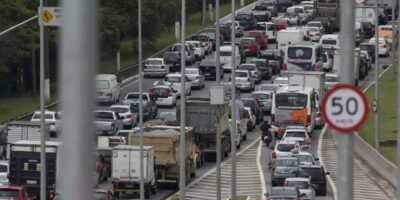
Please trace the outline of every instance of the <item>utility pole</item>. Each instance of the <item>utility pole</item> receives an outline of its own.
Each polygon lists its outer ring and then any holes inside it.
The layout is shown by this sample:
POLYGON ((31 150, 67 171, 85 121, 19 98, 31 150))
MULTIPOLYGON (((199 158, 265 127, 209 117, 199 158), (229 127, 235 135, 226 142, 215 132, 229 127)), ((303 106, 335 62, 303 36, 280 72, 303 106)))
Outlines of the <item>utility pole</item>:
POLYGON ((375 117, 374 121, 375 125, 374 131, 375 143, 375 148, 379 153, 380 151, 380 101, 379 80, 379 46, 378 25, 378 16, 379 14, 378 1, 376 1, 375 8, 375 100, 377 104, 377 109, 375 113, 375 117))
POLYGON ((392 76, 392 80, 396 80, 396 68, 397 64, 396 59, 397 56, 396 51, 396 45, 398 41, 397 38, 397 34, 395 22, 395 16, 396 4, 397 0, 393 0, 392 3, 392 53, 393 51, 392 58, 392 70, 393 68, 392 76))
POLYGON ((202 4, 201 17, 201 24, 204 24, 206 20, 206 0, 202 0, 202 4))
MULTIPOLYGON (((49 47, 48 36, 48 32, 49 28, 44 26, 43 38, 44 40, 44 59, 45 77, 44 84, 45 84, 44 88, 45 92, 44 91, 45 96, 45 100, 47 101, 49 100, 51 95, 50 92, 50 78, 49 59, 49 47)), ((48 0, 43 0, 44 6, 48 6, 48 0)))
MULTIPOLYGON (((185 199, 186 179, 186 139, 185 126, 186 96, 186 90, 185 83, 186 85, 185 69, 186 65, 185 60, 185 56, 181 56, 181 95, 180 93, 181 99, 181 110, 180 117, 181 119, 180 124, 181 128, 180 145, 180 185, 179 183, 180 189, 180 199, 185 199)), ((181 51, 181 55, 185 55, 186 48, 185 38, 186 16, 186 0, 181 0, 181 51)))
POLYGON ((236 102, 236 83, 235 76, 236 78, 235 72, 236 68, 235 59, 235 30, 233 27, 233 25, 235 21, 235 0, 232 0, 231 11, 231 22, 232 26, 231 31, 231 66, 231 84, 232 82, 231 88, 232 92, 230 93, 232 94, 231 101, 231 136, 231 200, 236 200, 236 144, 236 135, 237 131, 236 116, 236 111, 237 107, 236 102))
MULTIPOLYGON (((397 67, 397 118, 396 122, 397 130, 397 147, 400 147, 400 65, 398 65, 397 63, 392 65, 394 69, 395 68, 397 67)), ((397 166, 400 166, 400 148, 397 148, 397 166)), ((397 182, 399 186, 400 180, 400 167, 398 167, 397 170, 397 182)), ((400 199, 400 191, 398 188, 396 191, 396 199, 400 199)), ((397 39, 399 42, 400 38, 400 34, 397 35, 397 39)), ((398 53, 398 57, 400 60, 400 50, 398 53)), ((400 21, 400 13, 398 16, 398 20, 400 21)), ((400 4, 396 5, 399 6, 399 11, 400 9, 400 4)), ((399 22, 398 24, 398 28, 400 26, 399 22)), ((397 7, 393 7, 394 10, 397 7)))
POLYGON ((119 72, 121 70, 120 61, 120 49, 118 48, 116 55, 116 72, 119 72))
POLYGON ((31 57, 32 73, 32 88, 33 94, 36 98, 37 94, 37 90, 36 75, 36 57, 34 41, 35 43, 35 37, 32 33, 31 40, 31 57))
MULTIPOLYGON (((220 108, 217 110, 219 110, 218 114, 219 120, 217 120, 217 130, 216 139, 217 137, 216 146, 216 166, 217 164, 216 173, 216 179, 217 191, 216 198, 217 200, 221 200, 221 161, 222 157, 221 142, 221 134, 219 125, 220 115, 219 117, 220 112, 220 108)), ((216 0, 215 10, 216 10, 215 18, 216 20, 216 51, 215 56, 217 69, 216 67, 216 78, 217 86, 220 86, 220 77, 221 73, 220 66, 220 21, 220 12, 220 4, 219 0, 216 0)))
MULTIPOLYGON (((144 163, 143 159, 144 155, 143 150, 143 79, 142 64, 143 66, 142 59, 142 4, 142 0, 138 0, 138 39, 139 53, 138 57, 139 63, 139 120, 140 134, 139 138, 140 152, 140 200, 144 200, 145 199, 144 192, 144 163)), ((119 53, 120 51, 118 49, 118 61, 119 59, 119 53)), ((118 64, 119 66, 119 61, 118 64)))
MULTIPOLYGON (((340 29, 341 30, 340 35, 341 41, 344 44, 341 48, 341 57, 340 61, 342 66, 340 70, 341 83, 346 84, 350 84, 354 85, 354 72, 353 67, 347 67, 350 66, 354 66, 355 36, 354 28, 355 20, 355 1, 350 1, 344 0, 340 2, 340 10, 341 8, 340 17, 342 19, 347 19, 345 20, 341 20, 340 29)), ((339 181, 338 185, 339 199, 344 200, 348 200, 353 199, 353 167, 354 139, 352 133, 348 133, 344 134, 337 134, 339 149, 339 181)))

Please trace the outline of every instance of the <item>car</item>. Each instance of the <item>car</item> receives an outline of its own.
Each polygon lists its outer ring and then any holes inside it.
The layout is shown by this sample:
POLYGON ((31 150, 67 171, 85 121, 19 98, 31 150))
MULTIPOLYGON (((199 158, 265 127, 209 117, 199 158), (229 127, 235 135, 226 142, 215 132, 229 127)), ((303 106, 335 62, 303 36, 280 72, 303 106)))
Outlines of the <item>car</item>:
POLYGON ((185 68, 185 76, 188 77, 191 82, 191 86, 192 88, 196 88, 200 89, 205 87, 205 78, 201 70, 197 68, 185 68))
POLYGON ((261 121, 263 121, 263 113, 262 113, 260 104, 257 100, 257 99, 250 97, 242 97, 240 99, 245 107, 249 107, 251 108, 253 113, 255 114, 256 118, 256 123, 257 125, 260 124, 261 121))
POLYGON ((299 140, 296 138, 301 138, 309 144, 311 144, 311 138, 309 135, 307 131, 307 128, 303 126, 287 126, 283 135, 282 140, 299 140))
POLYGON ((245 70, 235 70, 236 78, 235 76, 236 87, 242 91, 253 91, 255 87, 255 84, 250 72, 251 71, 245 70))
POLYGON ((286 12, 289 7, 293 6, 294 2, 291 0, 276 0, 277 6, 279 12, 286 12))
POLYGON ((322 71, 323 71, 327 72, 332 70, 333 64, 333 59, 329 52, 327 51, 323 51, 322 54, 322 71))
POLYGON ((278 9, 275 1, 269 1, 265 2, 265 3, 267 7, 269 11, 270 9, 271 15, 271 17, 277 17, 278 15, 278 9))
POLYGON ((271 84, 263 84, 259 85, 257 92, 258 91, 263 91, 275 93, 279 88, 277 85, 271 84))
POLYGON ((309 39, 314 42, 319 42, 320 38, 321 40, 321 35, 322 35, 319 28, 318 27, 314 27, 310 26, 312 27, 307 27, 307 28, 309 35, 309 39))
POLYGON ((163 77, 170 72, 169 67, 163 58, 150 58, 146 60, 143 67, 143 74, 145 78, 152 76, 161 76, 163 77))
POLYGON ((156 105, 159 106, 167 106, 172 108, 172 107, 176 106, 177 99, 177 95, 175 94, 173 89, 171 87, 164 85, 156 85, 151 88, 149 92, 150 96, 151 96, 156 99, 156 105))
POLYGON ((260 51, 261 49, 259 44, 256 39, 257 38, 251 37, 241 37, 240 40, 240 42, 245 48, 246 55, 249 55, 256 56, 256 57, 260 55, 260 51))
POLYGON ((314 17, 313 19, 314 23, 316 21, 321 23, 323 27, 324 31, 320 33, 327 34, 331 34, 335 31, 339 31, 336 26, 335 23, 332 23, 331 19, 327 17, 314 17))
POLYGON ((369 69, 364 72, 366 73, 365 76, 369 75, 368 74, 368 70, 372 69, 372 58, 371 58, 366 50, 361 50, 358 48, 357 47, 356 51, 359 51, 360 56, 360 60, 363 64, 367 65, 367 69, 369 69))
POLYGON ((173 72, 180 71, 181 69, 181 63, 180 52, 165 52, 163 55, 164 62, 167 67, 168 65, 169 72, 173 72))
POLYGON ((250 63, 244 63, 246 64, 241 64, 238 69, 239 70, 248 70, 251 74, 251 75, 254 80, 256 84, 261 82, 262 80, 262 76, 260 72, 259 72, 256 64, 250 63))
MULTIPOLYGON (((378 43, 379 47, 378 48, 378 52, 379 56, 389 57, 388 56, 390 55, 390 51, 389 47, 390 48, 388 43, 386 39, 384 38, 378 38, 378 43)), ((369 40, 370 45, 371 44, 375 44, 375 39, 374 37, 369 40)))
POLYGON ((247 112, 246 116, 248 116, 247 126, 247 130, 251 131, 256 128, 256 117, 252 111, 253 110, 249 107, 244 107, 244 111, 247 112))
POLYGON ((329 175, 329 172, 326 172, 324 167, 323 166, 319 164, 314 164, 316 165, 301 165, 299 170, 298 177, 311 177, 311 181, 315 190, 317 196, 318 195, 326 196, 327 192, 327 182, 326 175, 329 175))
MULTIPOLYGON (((185 60, 186 64, 190 64, 188 65, 195 63, 195 60, 194 49, 192 45, 186 43, 185 46, 185 60)), ((171 51, 176 52, 182 53, 181 52, 181 46, 183 46, 179 43, 172 45, 171 51)))
POLYGON ((253 59, 249 62, 255 64, 256 64, 257 68, 260 73, 262 81, 263 80, 270 80, 272 76, 270 68, 268 66, 268 60, 264 59, 256 58, 258 59, 253 59))
POLYGON ((283 30, 287 28, 288 26, 289 28, 289 23, 287 19, 281 19, 283 18, 276 20, 275 24, 276 30, 277 31, 283 30))
POLYGON ((270 21, 272 15, 270 10, 266 3, 261 3, 257 5, 252 10, 252 12, 253 14, 257 21, 257 22, 264 21, 270 21))
POLYGON ((286 178, 284 183, 284 187, 293 187, 297 188, 302 196, 302 199, 313 200, 315 200, 315 191, 312 185, 311 180, 310 178, 298 177, 292 177, 290 178, 286 178))
MULTIPOLYGON (((243 36, 243 29, 240 25, 239 21, 236 21, 235 19, 234 25, 235 35, 236 37, 240 37, 243 36)), ((230 27, 232 26, 231 21, 227 21, 226 23, 225 21, 225 26, 230 27)))
POLYGON ((289 156, 297 158, 301 166, 302 165, 308 165, 317 164, 317 161, 319 161, 319 158, 315 158, 313 154, 311 152, 307 152, 299 150, 301 151, 293 153, 289 156))
POLYGON ((252 93, 252 97, 256 99, 259 103, 261 108, 261 110, 263 113, 264 114, 269 113, 271 112, 272 102, 272 97, 274 92, 270 91, 256 91, 252 93))
POLYGON ((360 22, 362 27, 363 27, 364 32, 364 36, 365 38, 369 38, 373 37, 375 33, 374 26, 371 22, 367 21, 362 21, 360 22))
POLYGON ((268 60, 277 60, 279 62, 279 66, 280 66, 282 70, 282 67, 284 62, 284 58, 285 54, 283 50, 279 49, 269 49, 265 50, 261 53, 259 58, 264 58, 268 60))
MULTIPOLYGON (((55 111, 44 110, 44 119, 45 123, 49 124, 50 134, 51 137, 57 137, 60 132, 61 128, 61 118, 59 113, 55 111)), ((34 122, 40 122, 41 114, 41 112, 40 111, 36 111, 32 116, 31 120, 29 121, 34 122)))
POLYGON ((119 102, 120 94, 121 90, 119 81, 118 80, 116 75, 112 74, 99 74, 95 76, 96 97, 96 101, 102 103, 115 103, 119 102))
POLYGON ((281 199, 290 200, 299 200, 302 196, 299 190, 295 187, 272 187, 271 192, 272 193, 266 193, 265 196, 266 196, 268 200, 283 200, 281 199))
MULTIPOLYGON (((203 35, 208 36, 211 42, 212 42, 212 46, 214 51, 216 50, 216 28, 207 28, 203 30, 199 35, 203 35)), ((224 35, 222 34, 220 34, 220 43, 222 43, 226 40, 224 40, 224 35)))
POLYGON ((300 26, 302 23, 300 15, 296 13, 285 13, 282 17, 281 19, 287 20, 289 26, 292 25, 296 26, 300 26))
MULTIPOLYGON (((217 76, 217 65, 216 60, 208 59, 204 59, 199 63, 198 68, 203 74, 205 80, 216 80, 217 76)), ((220 78, 223 78, 224 75, 223 70, 223 64, 220 64, 219 68, 220 74, 220 78)))
POLYGON ((232 69, 237 69, 241 62, 241 54, 239 48, 236 46, 234 46, 234 64, 232 61, 232 45, 228 46, 226 45, 224 45, 220 47, 220 57, 219 55, 220 63, 222 65, 224 72, 231 72, 232 69))
POLYGON ((257 22, 257 30, 259 30, 264 31, 267 39, 267 42, 271 42, 275 43, 276 42, 276 38, 277 34, 276 27, 275 23, 271 22, 257 22))
POLYGON ((281 87, 287 86, 289 83, 288 77, 278 77, 274 80, 273 84, 278 86, 281 87))
MULTIPOLYGON (((169 74, 165 77, 163 82, 162 84, 166 85, 172 88, 178 97, 182 96, 181 95, 181 79, 182 77, 180 73, 172 73, 170 74, 169 74)), ((185 94, 188 96, 192 95, 191 94, 191 84, 190 79, 186 76, 184 76, 185 80, 185 94)), ((154 85, 160 84, 159 80, 154 83, 154 85)))
POLYGON ((117 112, 109 110, 96 110, 94 111, 95 119, 94 123, 95 125, 95 131, 97 135, 106 135, 110 136, 111 135, 115 135, 118 131, 119 130, 123 129, 123 122, 121 118, 117 112))
POLYGON ((283 186, 285 179, 291 177, 296 177, 299 171, 299 162, 297 158, 289 157, 281 157, 276 159, 271 168, 271 185, 274 186, 283 186))
POLYGON ((300 16, 301 24, 303 24, 307 22, 309 18, 308 19, 309 13, 308 14, 303 6, 296 5, 296 6, 289 7, 287 10, 287 13, 294 13, 299 15, 300 16))
POLYGON ((273 151, 271 153, 269 164, 270 166, 274 163, 277 158, 284 157, 289 157, 291 154, 291 150, 295 148, 298 143, 295 141, 286 141, 280 140, 282 141, 278 141, 275 146, 273 151))
POLYGON ((243 28, 243 30, 252 30, 256 28, 256 25, 257 21, 254 16, 253 13, 249 12, 238 12, 235 17, 235 21, 239 21, 240 26, 244 27, 243 28))
POLYGON ((138 121, 138 112, 134 112, 137 111, 134 109, 132 104, 130 105, 116 105, 118 104, 110 106, 110 110, 111 110, 118 113, 121 118, 123 122, 123 129, 131 129, 136 126, 136 125, 138 121))
POLYGON ((9 185, 9 181, 8 177, 9 173, 9 161, 3 160, 4 161, 0 161, 0 186, 7 186, 9 185))
POLYGON ((203 48, 204 46, 205 50, 206 55, 208 55, 212 53, 213 49, 213 44, 209 37, 206 35, 193 35, 190 39, 190 40, 195 41, 200 41, 203 48))
POLYGON ((253 30, 251 31, 247 31, 244 33, 244 37, 252 37, 256 38, 256 42, 257 40, 259 44, 261 49, 266 49, 268 44, 268 39, 264 31, 260 30, 253 30))
POLYGON ((281 72, 281 68, 280 63, 278 60, 268 60, 268 67, 272 72, 273 75, 276 75, 280 73, 281 72))
POLYGON ((25 187, 23 186, 0 186, 0 199, 4 199, 23 200, 32 200, 32 198, 30 198, 28 193, 25 187))
POLYGON ((321 33, 323 34, 325 33, 325 29, 323 25, 320 21, 310 21, 307 23, 307 27, 315 27, 319 28, 321 33))
POLYGON ((360 43, 359 48, 362 50, 366 50, 368 52, 369 56, 372 60, 372 63, 375 63, 375 44, 373 43, 360 43))
MULTIPOLYGON (((235 41, 235 47, 236 45, 239 49, 240 55, 240 63, 245 63, 246 61, 246 53, 244 45, 241 44, 240 41, 235 41)), ((232 42, 231 44, 231 41, 225 41, 222 46, 231 46, 232 42)))
POLYGON ((195 58, 197 60, 201 60, 205 58, 205 48, 203 47, 202 46, 200 41, 194 41, 188 40, 190 41, 186 41, 186 43, 191 44, 193 46, 195 58))
POLYGON ((275 131, 276 134, 278 138, 282 138, 282 137, 285 132, 287 126, 303 126, 303 123, 301 121, 295 120, 283 120, 280 122, 272 125, 272 126, 275 131))
MULTIPOLYGON (((158 110, 156 103, 156 99, 146 92, 145 92, 143 93, 142 94, 142 101, 143 121, 146 121, 154 118, 157 116, 158 110)), ((139 103, 140 93, 138 92, 131 92, 127 93, 123 100, 123 105, 132 105, 133 112, 139 113, 139 103)))
POLYGON ((325 77, 325 82, 326 90, 328 90, 332 88, 336 85, 340 83, 340 79, 338 74, 336 73, 328 73, 325 75, 326 79, 325 77))

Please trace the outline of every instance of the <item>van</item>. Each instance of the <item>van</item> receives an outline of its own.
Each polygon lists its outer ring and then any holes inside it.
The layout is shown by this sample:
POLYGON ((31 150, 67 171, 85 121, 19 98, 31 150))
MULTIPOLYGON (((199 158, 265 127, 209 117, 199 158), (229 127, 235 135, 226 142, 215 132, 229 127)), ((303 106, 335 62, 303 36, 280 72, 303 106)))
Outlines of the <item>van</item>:
POLYGON ((322 36, 319 43, 321 44, 323 49, 326 50, 331 50, 332 48, 335 49, 339 49, 340 47, 340 42, 339 35, 337 34, 326 34, 322 36))
POLYGON ((269 41, 277 42, 276 41, 277 34, 276 27, 275 23, 269 22, 258 22, 257 25, 257 29, 260 30, 264 30, 268 40, 269 41))
MULTIPOLYGON (((232 53, 232 47, 230 46, 221 46, 220 49, 220 64, 223 65, 223 71, 230 71, 233 69, 232 65, 232 61, 231 57, 232 53)), ((240 65, 241 61, 241 55, 237 46, 235 46, 235 56, 234 54, 235 60, 235 69, 240 65)))
POLYGON ((98 102, 105 103, 116 103, 119 101, 120 93, 120 85, 118 81, 117 80, 117 76, 112 74, 98 74, 100 75, 96 75, 95 79, 96 95, 96 99, 98 102))
POLYGON ((297 44, 303 41, 304 41, 304 35, 302 31, 297 29, 295 30, 280 30, 277 34, 277 48, 280 49, 284 50, 288 45, 289 44, 297 44))

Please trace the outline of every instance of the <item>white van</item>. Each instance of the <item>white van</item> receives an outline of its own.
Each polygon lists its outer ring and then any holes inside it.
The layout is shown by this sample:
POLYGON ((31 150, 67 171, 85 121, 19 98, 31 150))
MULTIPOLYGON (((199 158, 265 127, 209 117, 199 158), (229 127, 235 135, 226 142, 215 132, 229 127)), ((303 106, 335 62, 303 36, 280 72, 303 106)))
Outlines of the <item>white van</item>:
POLYGON ((269 22, 257 22, 257 29, 260 30, 264 30, 265 33, 269 42, 270 41, 276 42, 277 33, 276 28, 276 27, 275 23, 269 22))
POLYGON ((302 23, 303 23, 307 22, 307 18, 309 14, 306 12, 303 6, 294 6, 287 8, 287 13, 294 13, 299 14, 299 15, 301 18, 302 23))
POLYGON ((96 95, 96 99, 98 102, 107 103, 115 103, 119 101, 120 93, 120 85, 118 81, 117 80, 117 76, 112 74, 98 74, 100 75, 96 75, 95 79, 96 95))
POLYGON ((289 45, 287 44, 296 44, 300 43, 304 41, 304 35, 302 30, 298 29, 293 29, 289 30, 282 30, 278 31, 277 36, 277 48, 283 50, 289 45))
POLYGON ((321 44, 323 49, 327 50, 336 49, 340 49, 340 42, 339 35, 337 34, 326 34, 322 36, 319 43, 321 44))
MULTIPOLYGON (((231 71, 233 67, 232 66, 231 62, 232 62, 231 56, 232 51, 232 47, 230 46, 221 46, 220 49, 220 62, 224 71, 231 71)), ((240 64, 241 58, 240 52, 238 47, 236 45, 235 48, 235 68, 233 69, 237 69, 240 64)))
POLYGON ((374 26, 375 24, 375 8, 373 7, 356 7, 355 10, 355 21, 358 22, 364 21, 371 22, 374 26))

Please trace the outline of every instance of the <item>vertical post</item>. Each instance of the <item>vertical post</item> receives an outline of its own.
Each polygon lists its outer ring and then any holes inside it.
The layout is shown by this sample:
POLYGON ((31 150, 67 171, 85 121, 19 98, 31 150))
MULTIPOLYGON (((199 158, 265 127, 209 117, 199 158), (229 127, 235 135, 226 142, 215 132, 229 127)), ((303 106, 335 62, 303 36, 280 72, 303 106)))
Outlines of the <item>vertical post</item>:
POLYGON ((379 80, 379 46, 378 25, 378 18, 379 12, 378 5, 378 1, 376 1, 375 8, 375 99, 377 103, 377 110, 375 113, 375 117, 374 121, 375 125, 374 131, 375 143, 375 148, 379 153, 380 151, 380 101, 379 80))
POLYGON ((201 24, 204 24, 206 19, 206 0, 202 0, 202 4, 201 19, 201 24))
MULTIPOLYGON (((396 151, 397 151, 397 166, 400 166, 400 121, 400 65, 397 64, 397 63, 392 65, 393 69, 397 67, 397 117, 396 121, 397 131, 397 147, 398 147, 396 151)), ((399 187, 400 183, 400 167, 398 167, 397 170, 397 184, 399 187)), ((400 199, 400 189, 397 189, 396 192, 396 199, 400 199)), ((400 34, 397 34, 397 40, 400 41, 400 34)), ((398 59, 400 59, 400 51, 398 51, 398 59)), ((397 25, 396 31, 397 31, 397 27, 398 29, 400 25, 398 22, 397 25)), ((399 10, 400 10, 400 4, 395 5, 398 6, 399 10)), ((400 13, 398 16, 398 20, 400 21, 400 13)), ((393 7, 393 9, 396 9, 396 7, 393 7)))
MULTIPOLYGON (((340 2, 341 10, 341 14, 340 18, 345 20, 341 20, 340 28, 341 42, 346 45, 341 47, 341 58, 340 60, 341 64, 340 75, 342 84, 354 84, 354 59, 355 37, 354 27, 355 21, 355 2, 344 0, 340 2)), ((353 156, 354 147, 353 143, 354 139, 352 134, 338 134, 337 137, 339 141, 338 143, 339 147, 338 149, 339 157, 339 184, 338 182, 339 199, 353 199, 353 156)))
POLYGON ((142 64, 143 66, 142 57, 142 4, 142 0, 138 0, 138 45, 139 51, 138 49, 139 56, 138 54, 139 66, 139 120, 140 134, 139 138, 140 152, 140 200, 144 200, 145 199, 144 194, 144 171, 143 150, 143 95, 143 79, 142 64))
POLYGON ((32 90, 35 97, 37 96, 37 92, 36 71, 36 56, 34 44, 35 40, 35 37, 32 33, 31 40, 31 57, 32 73, 32 90))
MULTIPOLYGON (((216 172, 216 182, 217 188, 216 195, 216 199, 219 200, 221 199, 221 159, 222 155, 221 142, 221 135, 218 121, 219 122, 220 118, 218 118, 217 123, 217 134, 216 139, 217 137, 216 146, 216 155, 217 153, 216 159, 216 163, 217 167, 216 172)), ((220 77, 221 73, 220 62, 220 21, 219 17, 220 13, 220 4, 219 0, 216 0, 215 10, 216 10, 215 18, 216 20, 216 51, 215 56, 217 69, 216 70, 216 80, 218 87, 220 84, 220 77)), ((217 110, 220 111, 220 108, 217 110)))
MULTIPOLYGON (((49 59, 49 50, 48 31, 49 27, 43 27, 43 31, 44 51, 44 74, 45 78, 44 83, 44 89, 45 101, 49 100, 50 98, 50 78, 49 59)), ((48 6, 48 0, 44 0, 43 4, 44 6, 48 6)), ((39 17, 41 17, 40 15, 39 17)))
POLYGON ((211 3, 209 5, 208 3, 209 17, 209 21, 213 21, 214 20, 213 17, 213 7, 211 3))
POLYGON ((232 91, 231 104, 231 125, 232 129, 231 134, 231 186, 231 200, 236 200, 236 144, 236 135, 237 131, 236 116, 236 87, 235 72, 236 68, 235 57, 235 30, 233 27, 233 25, 235 21, 235 0, 232 0, 231 15, 231 21, 232 25, 231 32, 231 51, 232 49, 231 56, 231 77, 232 83, 231 87, 232 91))
POLYGON ((95 66, 98 66, 97 59, 97 20, 96 16, 97 6, 96 0, 63 0, 63 28, 61 28, 61 35, 60 56, 61 60, 60 73, 61 80, 60 84, 61 90, 61 105, 63 112, 63 119, 61 139, 62 143, 61 149, 60 170, 58 170, 61 176, 57 181, 61 184, 61 188, 63 199, 83 200, 92 199, 94 184, 92 170, 94 159, 93 153, 94 149, 94 133, 94 129, 93 125, 94 117, 93 111, 95 106, 94 101, 95 88, 94 84, 95 66))
POLYGON ((45 116, 44 110, 45 98, 45 71, 44 67, 45 63, 44 64, 45 60, 44 41, 44 29, 42 13, 43 13, 43 0, 40 0, 39 16, 40 36, 40 126, 41 130, 40 141, 41 152, 40 153, 41 166, 40 175, 41 178, 40 183, 40 198, 41 200, 45 200, 47 199, 46 192, 46 172, 47 174, 46 167, 46 160, 45 143, 46 137, 45 120, 44 116, 45 116))
POLYGON ((120 65, 120 50, 119 48, 116 54, 116 72, 119 72, 121 68, 120 65))
POLYGON ((396 68, 397 64, 396 59, 397 56, 396 51, 397 37, 396 35, 397 31, 396 32, 395 17, 396 3, 398 1, 393 0, 392 3, 392 53, 393 51, 392 58, 392 71, 393 69, 392 76, 392 80, 396 80, 396 68))
MULTIPOLYGON (((186 94, 186 90, 185 83, 186 85, 185 66, 186 68, 185 56, 181 56, 181 102, 180 100, 181 108, 181 114, 180 112, 181 118, 180 116, 181 120, 180 127, 181 125, 180 148, 180 199, 185 199, 186 175, 186 170, 190 170, 186 168, 186 143, 185 124, 186 94)), ((186 7, 185 2, 187 0, 182 0, 181 15, 181 55, 185 55, 186 47, 185 38, 186 16, 186 7)))

